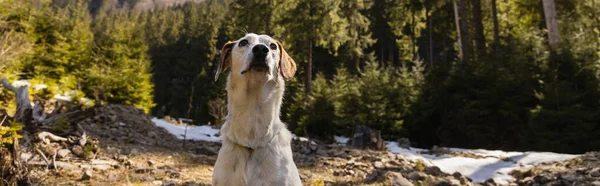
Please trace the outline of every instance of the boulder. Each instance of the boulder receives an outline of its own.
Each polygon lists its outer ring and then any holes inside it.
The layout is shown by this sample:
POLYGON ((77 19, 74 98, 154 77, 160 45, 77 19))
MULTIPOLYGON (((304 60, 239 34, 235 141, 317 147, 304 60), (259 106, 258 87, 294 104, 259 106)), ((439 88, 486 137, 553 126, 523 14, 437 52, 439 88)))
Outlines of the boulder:
POLYGON ((387 175, 389 181, 389 185, 394 186, 414 186, 410 181, 402 176, 402 174, 395 172, 388 172, 387 175))
POLYGON ((415 171, 416 172, 412 172, 407 175, 407 178, 411 180, 424 180, 426 177, 427 176, 423 174, 423 173, 415 171))
POLYGON ((61 149, 57 151, 57 157, 60 158, 66 158, 71 152, 70 150, 66 149, 61 149))
POLYGON ((426 167, 425 169, 425 173, 426 173, 433 176, 441 176, 445 174, 446 173, 443 173, 439 167, 435 166, 430 166, 432 167, 426 167))
POLYGON ((80 179, 80 180, 84 181, 85 180, 90 180, 92 176, 93 175, 92 170, 88 170, 84 171, 80 179))
POLYGON ((600 177, 600 167, 595 167, 597 168, 592 169, 589 173, 590 176, 595 177, 600 177))
POLYGON ((385 144, 381 136, 381 131, 376 130, 370 128, 363 125, 359 125, 354 129, 354 133, 350 143, 350 146, 356 148, 365 149, 380 150, 384 150, 385 146, 385 144))

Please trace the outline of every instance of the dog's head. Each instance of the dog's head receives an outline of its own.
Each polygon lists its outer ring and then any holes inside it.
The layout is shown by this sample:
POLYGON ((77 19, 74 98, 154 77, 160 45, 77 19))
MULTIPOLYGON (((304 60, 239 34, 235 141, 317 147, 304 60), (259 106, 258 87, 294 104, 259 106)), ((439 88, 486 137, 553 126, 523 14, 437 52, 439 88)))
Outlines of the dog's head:
POLYGON ((249 34, 236 41, 226 43, 222 48, 217 71, 215 77, 215 81, 218 80, 219 75, 228 68, 231 67, 231 72, 232 76, 237 76, 251 78, 258 80, 264 80, 268 81, 275 80, 280 76, 285 80, 290 80, 294 75, 296 71, 296 65, 293 59, 289 56, 280 42, 266 35, 249 34))

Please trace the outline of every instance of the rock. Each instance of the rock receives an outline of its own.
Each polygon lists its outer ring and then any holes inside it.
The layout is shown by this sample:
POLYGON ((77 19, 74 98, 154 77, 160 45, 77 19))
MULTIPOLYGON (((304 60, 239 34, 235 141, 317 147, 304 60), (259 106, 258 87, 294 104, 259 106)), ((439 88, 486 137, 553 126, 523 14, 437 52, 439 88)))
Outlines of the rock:
POLYGON ((159 180, 154 180, 156 181, 152 181, 152 184, 157 185, 163 185, 163 182, 159 180))
POLYGON ((93 169, 96 170, 107 170, 111 168, 113 166, 102 164, 100 165, 93 165, 93 169))
POLYGON ((91 164, 96 165, 114 165, 118 164, 117 162, 110 160, 108 160, 94 159, 90 161, 91 164))
POLYGON ((456 186, 450 181, 446 180, 442 180, 437 182, 433 185, 438 186, 456 186))
POLYGON ((352 149, 347 152, 347 153, 349 156, 356 157, 360 156, 362 153, 360 150, 352 149))
POLYGON ((135 148, 133 148, 129 151, 129 155, 138 155, 139 154, 139 150, 135 148))
POLYGON ((309 177, 304 174, 300 174, 299 176, 301 180, 305 180, 309 177))
POLYGON ((168 170, 166 171, 165 171, 167 175, 169 175, 170 178, 179 178, 181 174, 179 172, 172 170, 168 170))
POLYGON ((333 150, 332 150, 328 153, 332 156, 335 157, 344 157, 348 155, 343 151, 333 150))
POLYGON ((81 146, 85 146, 85 145, 87 142, 87 136, 85 130, 78 141, 79 145, 81 146))
POLYGON ((380 170, 376 170, 372 172, 368 175, 367 176, 364 180, 366 182, 373 182, 381 180, 381 178, 383 178, 385 174, 385 172, 380 170))
POLYGON ((597 168, 592 169, 589 173, 590 176, 595 177, 600 177, 600 167, 595 167, 597 168))
POLYGON ((76 145, 72 147, 71 152, 75 155, 80 157, 84 157, 84 151, 82 146, 76 145))
POLYGON ((357 125, 354 131, 353 137, 350 142, 351 147, 364 149, 365 148, 376 150, 382 150, 386 147, 384 141, 381 136, 381 131, 375 130, 370 128, 363 125, 357 125))
POLYGON ((60 158, 66 158, 71 152, 70 150, 66 149, 61 149, 57 151, 57 157, 60 158))
POLYGON ((335 170, 333 174, 335 176, 346 176, 348 172, 345 170, 335 170))
POLYGON ((396 186, 414 186, 411 182, 402 176, 402 174, 395 172, 388 172, 388 174, 387 176, 389 181, 390 181, 389 185, 396 186))
POLYGON ((201 147, 197 147, 195 150, 197 154, 200 154, 209 156, 213 156, 218 154, 215 150, 204 146, 199 146, 201 147))
POLYGON ((513 176, 516 179, 521 179, 523 178, 532 176, 532 173, 530 169, 526 169, 520 168, 519 169, 515 169, 510 172, 509 175, 513 176))
POLYGON ((397 141, 399 146, 403 148, 408 148, 406 149, 410 148, 410 140, 407 138, 401 138, 397 141))
POLYGON ((139 168, 135 170, 135 173, 141 174, 145 173, 149 173, 153 171, 155 169, 147 168, 139 168))
POLYGON ((108 174, 107 176, 107 180, 110 181, 117 181, 118 179, 118 177, 114 174, 110 173, 112 174, 108 174))
POLYGON ((451 175, 460 182, 460 185, 464 185, 468 182, 471 182, 459 172, 456 172, 451 175))
POLYGON ((93 174, 91 169, 90 171, 89 169, 85 171, 84 170, 83 174, 80 179, 80 180, 84 181, 82 180, 90 180, 93 174))
POLYGON ((424 180, 426 177, 423 173, 415 171, 416 172, 412 172, 407 175, 407 178, 411 180, 424 180))
POLYGON ((556 180, 552 181, 544 185, 551 186, 558 186, 571 185, 567 183, 569 182, 562 180, 556 180))
POLYGON ((547 175, 536 175, 533 179, 536 183, 543 184, 545 184, 551 181, 552 179, 547 175))
POLYGON ((493 179, 491 178, 487 180, 483 183, 483 185, 490 186, 496 186, 497 185, 493 179))
POLYGON ((518 181, 518 185, 533 185, 534 181, 535 182, 532 177, 527 177, 523 179, 518 181))
POLYGON ((118 161, 122 162, 122 163, 127 161, 128 159, 128 157, 124 155, 119 155, 117 158, 118 161))
POLYGON ((148 165, 152 167, 156 165, 156 164, 153 160, 149 160, 147 161, 148 165))
POLYGON ((374 164, 373 163, 374 167, 379 169, 384 168, 384 164, 382 162, 378 161, 377 160, 374 164))
POLYGON ((444 175, 444 174, 439 167, 435 166, 430 166, 432 167, 426 167, 425 169, 425 173, 426 173, 433 176, 439 176, 444 175))
POLYGON ((576 171, 576 173, 582 175, 587 173, 587 169, 585 168, 578 168, 576 171))
POLYGON ((146 176, 142 178, 142 181, 149 182, 155 181, 155 178, 151 176, 146 176))
POLYGON ((563 174, 565 175, 561 175, 560 178, 567 181, 572 182, 578 181, 577 180, 577 176, 574 174, 563 174))
POLYGON ((600 186, 600 181, 596 181, 592 182, 592 185, 595 186, 600 186))

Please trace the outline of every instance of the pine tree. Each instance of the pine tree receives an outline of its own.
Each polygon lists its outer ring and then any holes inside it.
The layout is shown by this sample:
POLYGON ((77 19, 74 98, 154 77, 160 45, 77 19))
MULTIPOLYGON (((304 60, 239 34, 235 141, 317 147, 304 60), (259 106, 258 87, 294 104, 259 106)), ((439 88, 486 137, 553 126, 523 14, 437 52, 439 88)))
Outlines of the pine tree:
POLYGON ((366 56, 366 49, 372 46, 376 41, 376 40, 372 38, 372 34, 370 30, 370 20, 365 16, 365 12, 372 6, 372 3, 362 0, 349 0, 347 1, 343 1, 341 5, 341 11, 342 15, 346 18, 348 22, 347 33, 350 39, 344 46, 344 50, 346 51, 345 56, 350 56, 352 61, 354 61, 354 68, 359 72, 361 68, 361 62, 366 56))
POLYGON ((107 14, 96 18, 94 28, 94 36, 95 34, 92 66, 86 72, 88 76, 83 85, 84 91, 89 95, 93 95, 96 101, 132 105, 144 109, 147 113, 154 105, 152 95, 152 89, 150 69, 150 62, 147 52, 148 49, 143 36, 143 24, 136 23, 138 18, 133 14, 118 11, 114 12, 107 12, 107 14))
POLYGON ((292 43, 292 45, 306 50, 298 49, 296 51, 307 51, 303 56, 308 56, 297 61, 306 61, 304 70, 305 80, 305 90, 307 93, 312 91, 312 78, 313 70, 313 51, 314 47, 323 47, 335 54, 340 46, 345 43, 350 39, 347 34, 346 29, 348 26, 348 22, 340 16, 340 1, 328 0, 310 0, 306 1, 299 1, 290 12, 286 14, 289 17, 284 17, 281 21, 285 30, 286 42, 292 43))

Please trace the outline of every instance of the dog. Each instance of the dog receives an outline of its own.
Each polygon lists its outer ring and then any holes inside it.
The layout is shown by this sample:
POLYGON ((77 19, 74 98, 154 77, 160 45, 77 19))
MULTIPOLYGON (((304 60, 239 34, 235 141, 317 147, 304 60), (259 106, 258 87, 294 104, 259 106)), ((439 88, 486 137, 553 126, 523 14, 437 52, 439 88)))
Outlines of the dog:
POLYGON ((289 56, 280 42, 266 35, 248 34, 238 40, 226 43, 222 48, 215 80, 217 81, 220 73, 231 67, 227 82, 226 89, 228 94, 227 105, 228 113, 221 131, 222 144, 214 168, 212 180, 213 186, 257 186, 262 185, 285 186, 296 186, 302 185, 297 168, 293 160, 291 146, 292 135, 283 122, 279 118, 281 105, 286 81, 292 79, 296 71, 296 65, 293 59, 289 56))

